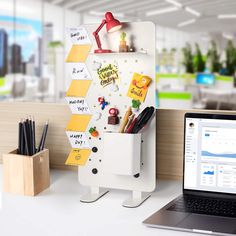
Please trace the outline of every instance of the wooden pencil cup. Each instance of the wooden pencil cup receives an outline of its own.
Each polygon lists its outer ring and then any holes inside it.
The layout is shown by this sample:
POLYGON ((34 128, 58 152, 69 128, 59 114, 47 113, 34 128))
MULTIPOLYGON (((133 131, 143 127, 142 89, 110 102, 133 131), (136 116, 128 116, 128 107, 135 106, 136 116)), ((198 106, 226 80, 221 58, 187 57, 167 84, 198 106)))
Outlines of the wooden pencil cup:
POLYGON ((23 195, 34 196, 36 195, 50 186, 49 160, 49 149, 45 149, 40 152, 32 156, 18 155, 16 149, 8 154, 3 154, 3 190, 6 192, 23 195))

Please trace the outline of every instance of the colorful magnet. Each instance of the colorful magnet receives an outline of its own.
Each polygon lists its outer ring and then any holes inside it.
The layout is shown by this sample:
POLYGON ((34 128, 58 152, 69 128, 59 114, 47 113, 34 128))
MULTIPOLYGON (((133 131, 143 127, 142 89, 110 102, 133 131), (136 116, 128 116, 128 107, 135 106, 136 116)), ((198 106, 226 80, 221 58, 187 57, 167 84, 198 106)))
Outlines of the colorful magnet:
POLYGON ((99 136, 98 130, 97 132, 96 127, 92 127, 89 129, 89 133, 92 135, 90 136, 97 137, 99 136))
POLYGON ((100 103, 102 111, 103 110, 105 109, 105 108, 109 103, 105 101, 105 98, 103 97, 99 97, 98 100, 99 104, 100 103))
POLYGON ((114 108, 110 108, 109 111, 110 116, 108 118, 108 124, 113 125, 119 124, 119 119, 118 115, 119 113, 118 109, 114 108))
POLYGON ((132 111, 134 112, 138 112, 139 110, 139 108, 141 104, 142 103, 138 100, 133 99, 132 102, 132 111))

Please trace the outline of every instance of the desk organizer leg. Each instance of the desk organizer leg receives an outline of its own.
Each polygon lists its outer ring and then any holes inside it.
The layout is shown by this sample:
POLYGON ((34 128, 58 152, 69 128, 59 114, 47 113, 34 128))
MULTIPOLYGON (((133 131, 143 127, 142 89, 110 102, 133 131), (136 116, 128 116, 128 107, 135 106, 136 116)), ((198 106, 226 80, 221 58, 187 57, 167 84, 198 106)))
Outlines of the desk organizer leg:
POLYGON ((132 191, 132 197, 128 199, 123 202, 122 206, 129 208, 134 208, 138 207, 146 200, 152 195, 148 193, 144 194, 143 192, 139 191, 132 191))
POLYGON ((101 191, 99 187, 90 187, 90 193, 87 194, 81 197, 80 201, 84 203, 91 203, 96 201, 106 194, 107 193, 110 191, 101 191))

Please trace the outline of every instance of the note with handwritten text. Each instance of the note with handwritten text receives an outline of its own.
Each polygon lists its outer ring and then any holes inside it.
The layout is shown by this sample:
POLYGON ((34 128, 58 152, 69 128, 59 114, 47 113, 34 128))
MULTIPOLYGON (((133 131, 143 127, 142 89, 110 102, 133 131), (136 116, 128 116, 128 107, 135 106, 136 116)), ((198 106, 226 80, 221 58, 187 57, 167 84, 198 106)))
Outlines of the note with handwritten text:
POLYGON ((85 99, 84 98, 72 97, 66 97, 66 99, 71 110, 72 114, 91 114, 91 112, 87 103, 85 99))
POLYGON ((85 133, 81 132, 71 131, 66 131, 68 138, 73 149, 74 148, 90 148, 89 142, 85 133))
POLYGON ((73 80, 90 80, 92 79, 88 70, 85 63, 68 63, 69 67, 69 72, 73 80))
POLYGON ((87 32, 85 28, 86 27, 81 26, 80 27, 70 28, 67 30, 72 43, 75 44, 92 44, 87 32))

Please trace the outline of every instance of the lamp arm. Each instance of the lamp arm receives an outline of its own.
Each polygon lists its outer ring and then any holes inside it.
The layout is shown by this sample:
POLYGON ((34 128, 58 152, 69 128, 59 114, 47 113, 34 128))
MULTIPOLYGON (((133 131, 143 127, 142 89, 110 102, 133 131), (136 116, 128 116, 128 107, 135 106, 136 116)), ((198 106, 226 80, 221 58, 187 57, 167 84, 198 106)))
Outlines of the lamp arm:
POLYGON ((106 23, 106 20, 104 19, 103 18, 102 22, 95 32, 93 32, 93 34, 95 38, 97 45, 99 49, 103 49, 101 47, 101 43, 100 38, 98 34, 103 27, 106 23))

